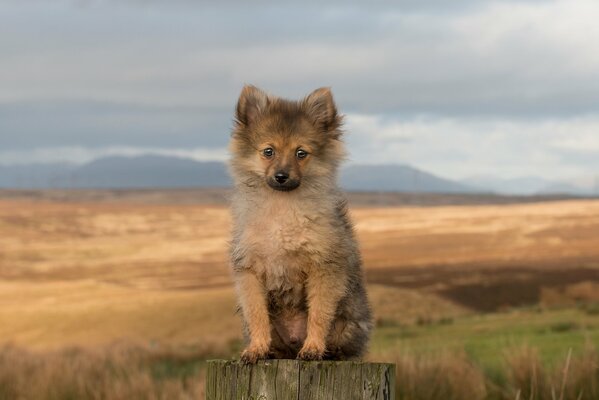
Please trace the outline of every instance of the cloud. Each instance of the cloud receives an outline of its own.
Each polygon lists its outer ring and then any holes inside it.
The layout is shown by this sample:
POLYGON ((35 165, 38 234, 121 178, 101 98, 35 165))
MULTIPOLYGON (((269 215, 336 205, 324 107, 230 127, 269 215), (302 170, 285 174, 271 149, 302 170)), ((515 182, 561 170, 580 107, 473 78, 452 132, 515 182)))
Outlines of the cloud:
POLYGON ((198 161, 224 161, 229 157, 226 148, 203 148, 181 149, 172 149, 141 147, 75 147, 58 147, 40 148, 25 150, 16 150, 0 151, 0 165, 14 165, 34 163, 66 163, 83 164, 107 156, 121 156, 132 157, 150 154, 194 159, 198 161))
POLYGON ((592 156, 597 147, 596 139, 599 97, 599 47, 598 2, 591 0, 517 1, 383 1, 368 5, 309 1, 305 3, 262 1, 257 5, 233 0, 223 2, 93 1, 4 2, 0 23, 0 150, 0 163, 17 153, 24 159, 42 159, 38 149, 75 148, 69 159, 84 159, 80 154, 101 154, 119 148, 177 151, 188 149, 221 149, 226 146, 235 102, 243 83, 253 83, 281 96, 299 98, 318 86, 331 86, 341 111, 348 114, 348 142, 355 162, 407 162, 450 177, 500 171, 503 176, 539 174, 543 176, 566 175, 599 168, 592 156))
POLYGON ((562 131, 561 134, 550 143, 551 146, 558 149, 568 150, 577 153, 582 153, 586 154, 590 153, 593 157, 597 157, 599 154, 599 126, 587 126, 583 127, 574 134, 570 131, 562 131))
POLYGON ((346 140, 350 149, 350 161, 356 163, 407 163, 446 177, 463 178, 480 175, 492 175, 508 178, 531 175, 553 179, 564 179, 599 170, 598 143, 592 132, 599 132, 599 116, 562 119, 505 121, 501 119, 489 119, 421 117, 403 120, 386 120, 370 116, 349 114, 347 118, 347 129, 346 140), (581 158, 579 151, 589 155, 581 158), (587 149, 581 148, 584 144, 589 145, 587 149), (571 154, 574 149, 577 155, 571 154))
POLYGON ((572 114, 594 111, 599 100, 599 43, 588 38, 597 37, 596 17, 599 13, 599 3, 591 0, 559 0, 554 2, 486 2, 454 12, 415 7, 407 10, 384 3, 382 7, 363 8, 354 6, 345 11, 327 12, 328 8, 271 4, 247 9, 193 8, 194 12, 163 6, 140 13, 137 9, 101 6, 71 10, 68 17, 47 18, 51 10, 56 15, 61 7, 54 5, 40 7, 41 11, 13 15, 14 19, 5 21, 13 34, 0 40, 18 42, 3 47, 2 99, 7 101, 26 98, 97 99, 158 104, 189 104, 226 107, 244 82, 252 82, 284 95, 299 96, 314 87, 328 84, 352 111, 490 115, 512 116, 572 114))
MULTIPOLYGON (((395 119, 379 115, 359 114, 348 114, 346 120, 344 139, 349 149, 349 163, 360 164, 395 163, 410 164, 446 177, 457 179, 481 175, 493 175, 507 178, 534 175, 554 180, 567 179, 599 170, 598 143, 592 133, 599 131, 599 117, 589 117, 540 121, 521 120, 517 121, 459 118, 420 117, 405 119, 395 119), (580 157, 581 152, 588 156, 580 157)), ((169 148, 141 146, 60 146, 0 151, 0 164, 16 164, 34 162, 60 162, 83 163, 102 157, 112 155, 134 156, 145 154, 155 154, 190 158, 201 161, 226 161, 229 157, 225 145, 218 147, 173 147, 169 148)))
POLYGON ((118 146, 179 148, 206 147, 222 147, 227 143, 232 122, 232 106, 228 109, 209 108, 190 105, 176 105, 170 106, 117 102, 95 101, 46 101, 37 102, 19 102, 0 104, 0 149, 20 149, 63 146, 88 147, 105 147, 118 146))

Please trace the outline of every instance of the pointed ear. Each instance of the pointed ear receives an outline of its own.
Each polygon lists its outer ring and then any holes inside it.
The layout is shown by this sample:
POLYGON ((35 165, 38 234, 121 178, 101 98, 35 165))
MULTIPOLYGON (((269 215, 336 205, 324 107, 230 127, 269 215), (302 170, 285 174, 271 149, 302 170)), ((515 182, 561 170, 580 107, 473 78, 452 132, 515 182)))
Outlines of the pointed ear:
POLYGON ((260 115, 264 112, 269 102, 268 95, 263 91, 252 85, 245 85, 243 88, 238 101, 236 109, 236 119, 239 125, 248 126, 255 122, 260 115))
POLYGON ((338 116, 336 106, 334 102, 331 90, 327 87, 323 87, 315 90, 303 100, 302 105, 304 109, 313 120, 317 126, 326 131, 336 129, 340 124, 341 118, 338 116))

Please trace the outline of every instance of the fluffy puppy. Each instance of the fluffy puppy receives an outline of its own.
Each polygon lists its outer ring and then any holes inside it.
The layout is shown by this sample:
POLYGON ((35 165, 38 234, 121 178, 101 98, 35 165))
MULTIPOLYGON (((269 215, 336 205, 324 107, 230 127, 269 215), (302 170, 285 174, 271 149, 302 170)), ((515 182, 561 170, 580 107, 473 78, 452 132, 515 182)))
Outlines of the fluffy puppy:
POLYGON ((240 358, 249 364, 268 357, 310 360, 328 359, 341 360, 358 358, 364 354, 372 326, 371 315, 364 284, 360 256, 344 197, 337 186, 337 169, 344 156, 344 146, 340 139, 342 119, 338 112, 329 88, 317 89, 301 101, 291 101, 268 95, 254 86, 244 86, 236 108, 236 121, 230 145, 231 155, 230 170, 234 180, 234 193, 232 201, 233 235, 231 246, 231 262, 247 345, 240 358))

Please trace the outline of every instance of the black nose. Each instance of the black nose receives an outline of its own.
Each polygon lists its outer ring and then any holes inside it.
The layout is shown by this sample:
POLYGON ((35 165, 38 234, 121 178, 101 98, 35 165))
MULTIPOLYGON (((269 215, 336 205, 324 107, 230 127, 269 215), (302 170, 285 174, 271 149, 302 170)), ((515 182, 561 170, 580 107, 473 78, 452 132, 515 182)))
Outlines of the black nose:
POLYGON ((282 184, 286 182, 288 180, 289 176, 287 173, 281 172, 277 172, 274 177, 275 177, 275 179, 278 183, 282 184))

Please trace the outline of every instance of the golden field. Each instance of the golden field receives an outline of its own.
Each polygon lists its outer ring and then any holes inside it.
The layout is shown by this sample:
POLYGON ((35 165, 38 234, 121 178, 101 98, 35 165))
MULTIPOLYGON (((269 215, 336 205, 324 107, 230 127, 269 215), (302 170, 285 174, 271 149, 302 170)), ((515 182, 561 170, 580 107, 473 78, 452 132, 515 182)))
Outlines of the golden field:
MULTIPOLYGON (((93 351, 122 342, 157 351, 181 352, 201 357, 235 355, 240 348, 241 330, 227 264, 227 243, 230 226, 228 208, 219 201, 185 202, 119 200, 118 196, 108 198, 41 198, 33 196, 0 196, 0 342, 34 354, 54 354, 72 346, 93 351)), ((505 358, 496 346, 536 346, 538 337, 539 357, 557 361, 571 348, 578 357, 591 353, 585 349, 599 344, 599 318, 593 307, 599 303, 599 200, 566 200, 522 204, 378 207, 354 205, 351 210, 362 250, 377 326, 370 358, 391 359, 398 354, 429 354, 435 342, 440 355, 446 351, 464 353, 493 367, 505 358), (487 343, 486 331, 497 333, 487 343), (439 340, 447 340, 447 346, 438 346, 439 340)), ((2 385, 0 356, 0 390, 2 385)))
MULTIPOLYGON (((170 343, 225 342, 240 337, 227 263, 227 247, 230 219, 226 206, 65 203, 0 200, 0 341, 40 348, 50 348, 67 344, 96 345, 122 338, 170 343)), ((352 212, 371 286, 372 301, 381 317, 391 314, 400 318, 425 316, 435 312, 468 312, 468 298, 461 303, 450 297, 454 291, 485 279, 486 283, 505 280, 539 285, 545 276, 554 274, 572 290, 573 285, 595 281, 599 267, 599 201, 578 200, 524 205, 378 208, 354 208, 352 212), (566 282, 572 274, 573 282, 566 282)), ((560 287, 548 282, 545 291, 560 287)))

